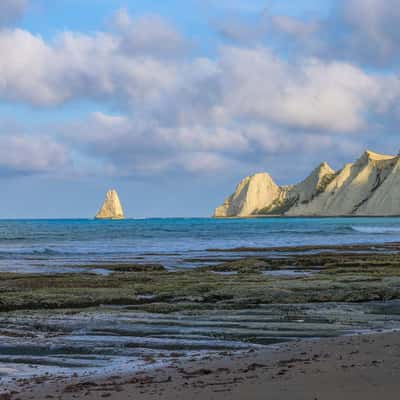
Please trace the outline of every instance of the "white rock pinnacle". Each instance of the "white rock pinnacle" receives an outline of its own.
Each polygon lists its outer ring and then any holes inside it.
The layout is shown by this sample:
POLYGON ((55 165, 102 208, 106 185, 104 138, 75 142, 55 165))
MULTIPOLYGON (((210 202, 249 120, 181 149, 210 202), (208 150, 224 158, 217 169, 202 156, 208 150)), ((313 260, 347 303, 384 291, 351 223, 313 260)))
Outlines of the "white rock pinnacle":
POLYGON ((97 214, 95 218, 98 219, 123 219, 124 217, 123 211, 117 192, 114 190, 109 190, 106 195, 104 202, 101 208, 97 214))

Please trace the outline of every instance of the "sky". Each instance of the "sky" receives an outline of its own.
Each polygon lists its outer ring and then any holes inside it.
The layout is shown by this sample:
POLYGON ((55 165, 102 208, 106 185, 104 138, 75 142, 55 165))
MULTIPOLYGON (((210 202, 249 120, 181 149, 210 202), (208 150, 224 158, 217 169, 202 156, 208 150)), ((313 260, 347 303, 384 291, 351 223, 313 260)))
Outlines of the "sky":
POLYGON ((400 93, 400 9, 396 0, 154 0, 0 0, 0 181, 1 187, 0 218, 89 218, 94 216, 109 188, 117 188, 127 217, 208 217, 243 177, 258 172, 267 172, 281 185, 299 182, 322 161, 327 161, 335 170, 359 157, 365 149, 392 154, 399 153, 400 93))

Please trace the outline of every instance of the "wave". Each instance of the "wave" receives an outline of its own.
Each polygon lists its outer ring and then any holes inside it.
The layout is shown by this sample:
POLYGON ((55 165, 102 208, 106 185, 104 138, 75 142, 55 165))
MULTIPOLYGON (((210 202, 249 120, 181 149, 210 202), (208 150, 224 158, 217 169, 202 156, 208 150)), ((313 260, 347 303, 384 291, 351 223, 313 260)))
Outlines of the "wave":
POLYGON ((49 257, 47 258, 56 257, 95 257, 99 256, 104 257, 114 257, 118 256, 122 257, 126 256, 130 256, 134 257, 140 255, 140 253, 134 251, 120 250, 120 249, 104 251, 103 249, 95 250, 74 249, 64 250, 56 250, 48 248, 38 249, 27 249, 20 248, 16 249, 0 250, 0 258, 6 258, 11 256, 15 256, 20 258, 41 257, 49 257))
POLYGON ((373 226, 351 226, 351 229, 356 232, 368 234, 400 234, 400 227, 393 227, 373 226))
POLYGON ((0 243, 3 242, 21 241, 23 241, 31 239, 31 238, 20 236, 22 237, 0 237, 0 243))
POLYGON ((329 226, 330 225, 317 228, 294 228, 272 229, 268 231, 268 235, 272 235, 315 236, 319 237, 322 236, 334 236, 346 234, 347 235, 351 235, 356 233, 375 234, 400 234, 400 226, 369 226, 345 225, 329 226))
POLYGON ((46 248, 42 249, 16 249, 12 250, 0 251, 0 258, 2 258, 8 256, 50 256, 59 255, 63 255, 66 253, 46 248))
POLYGON ((352 228, 347 226, 325 226, 327 227, 313 228, 302 228, 304 229, 299 228, 295 229, 291 228, 283 229, 271 229, 268 233, 272 235, 280 235, 284 234, 295 235, 314 235, 318 236, 325 235, 335 235, 339 233, 349 233, 354 232, 352 228))
POLYGON ((33 249, 32 254, 37 255, 57 255, 64 254, 64 252, 62 252, 54 250, 47 248, 39 250, 34 250, 33 249))

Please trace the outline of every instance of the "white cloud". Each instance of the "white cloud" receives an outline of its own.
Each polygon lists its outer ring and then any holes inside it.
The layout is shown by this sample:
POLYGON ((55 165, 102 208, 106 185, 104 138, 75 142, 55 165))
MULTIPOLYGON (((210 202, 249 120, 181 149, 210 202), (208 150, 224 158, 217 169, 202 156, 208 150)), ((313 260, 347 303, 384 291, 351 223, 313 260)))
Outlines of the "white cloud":
MULTIPOLYGON (((160 43, 164 40, 173 44, 181 41, 177 33, 158 17, 133 20, 123 10, 115 16, 120 33, 100 33, 89 35, 68 32, 58 35, 52 43, 21 29, 0 31, 0 54, 8 54, 0 59, 0 97, 4 100, 20 101, 43 107, 54 106, 69 101, 89 99, 111 103, 130 112, 134 118, 155 120, 155 124, 180 131, 197 130, 207 124, 216 132, 222 132, 221 125, 242 118, 264 119, 269 122, 298 129, 323 130, 334 132, 351 132, 364 128, 366 114, 372 107, 395 101, 398 91, 398 85, 391 89, 385 82, 389 79, 371 75, 348 63, 305 58, 293 63, 282 59, 263 46, 248 48, 223 46, 218 57, 214 60, 207 58, 183 59, 179 57, 163 58, 160 43), (127 49, 126 40, 137 50, 127 49)), ((303 31, 305 27, 287 20, 284 24, 288 30, 303 31)), ((172 56, 175 52, 166 45, 165 50, 172 56)))
MULTIPOLYGON (((154 16, 132 18, 122 9, 114 16, 112 31, 87 34, 64 32, 50 41, 21 29, 5 29, 0 31, 0 53, 8 56, 0 58, 0 99, 24 103, 43 108, 55 107, 65 103, 87 99, 113 106, 114 114, 94 113, 86 121, 76 121, 60 128, 63 142, 70 146, 68 150, 59 144, 45 141, 42 157, 33 139, 22 139, 22 144, 6 143, 25 157, 16 157, 14 169, 25 166, 33 171, 45 170, 56 164, 56 159, 65 161, 70 150, 94 162, 87 165, 102 164, 109 173, 126 175, 137 174, 159 174, 167 171, 210 172, 260 160, 266 155, 287 154, 300 150, 305 154, 334 147, 345 153, 345 147, 338 146, 337 136, 344 138, 346 134, 359 135, 371 130, 371 121, 382 121, 398 109, 399 80, 392 75, 382 76, 366 72, 351 63, 304 56, 293 61, 278 55, 266 46, 222 46, 215 57, 183 57, 186 42, 166 21, 154 16)), ((311 26, 289 18, 274 19, 280 30, 295 36, 312 36, 311 26)), ((353 139, 348 141, 347 148, 353 148, 353 139)), ((9 165, 13 159, 6 158, 9 165)))
POLYGON ((377 99, 380 94, 381 83, 379 79, 369 76, 361 70, 346 63, 332 62, 325 62, 314 59, 305 60, 301 63, 295 64, 290 64, 272 54, 270 50, 261 47, 253 49, 247 49, 230 47, 224 49, 221 59, 225 92, 225 106, 231 115, 242 115, 251 118, 260 118, 282 125, 300 129, 323 130, 330 132, 352 132, 364 127, 364 114, 377 99))
POLYGON ((281 15, 277 16, 271 17, 271 22, 275 29, 276 29, 283 33, 297 37, 306 37, 316 32, 319 28, 319 24, 316 22, 305 22, 300 20, 292 17, 281 15))
POLYGON ((174 27, 163 18, 156 14, 141 16, 133 19, 125 9, 120 9, 114 15, 112 19, 112 25, 117 32, 121 37, 121 46, 127 51, 137 55, 141 54, 168 58, 183 54, 188 46, 183 38, 174 28, 174 27))
POLYGON ((63 129, 63 137, 65 141, 70 143, 72 147, 77 148, 90 157, 99 158, 111 163, 126 174, 139 174, 173 170, 202 171, 218 169, 225 165, 230 156, 239 154, 248 149, 249 144, 245 136, 240 132, 217 126, 187 126, 165 127, 159 123, 142 120, 138 121, 121 116, 113 116, 97 112, 91 115, 89 119, 83 122, 77 122, 63 129))
POLYGON ((384 93, 380 90, 385 80, 372 76, 349 64, 338 62, 325 62, 314 59, 306 59, 296 64, 292 64, 278 57, 265 47, 247 49, 235 47, 223 47, 219 58, 214 61, 208 59, 180 60, 162 60, 149 56, 137 56, 121 51, 119 38, 102 32, 92 36, 69 33, 62 34, 50 45, 41 38, 22 30, 8 30, 0 32, 0 54, 7 54, 7 58, 0 58, 0 96, 5 100, 23 101, 39 106, 52 106, 68 101, 87 98, 115 103, 121 108, 129 107, 137 118, 153 118, 173 128, 194 127, 207 123, 212 125, 237 118, 261 118, 272 122, 297 128, 322 129, 341 132, 354 131, 363 127, 365 114, 378 97, 394 99, 393 90, 384 93))
POLYGON ((398 66, 400 61, 400 10, 398 0, 338 0, 331 15, 324 19, 306 22, 298 18, 285 16, 276 16, 271 18, 275 31, 271 32, 271 37, 277 39, 282 33, 288 35, 279 44, 285 48, 292 44, 293 53, 302 56, 315 56, 333 60, 344 60, 361 65, 379 67, 398 66))
POLYGON ((348 57, 359 57, 360 60, 371 64, 385 64, 399 61, 400 41, 400 10, 398 0, 341 0, 338 11, 339 17, 339 28, 347 30, 344 40, 339 44, 343 45, 348 57))
POLYGON ((5 136, 0 136, 0 175, 6 175, 27 174, 52 173, 59 168, 66 166, 69 158, 67 149, 63 146, 44 136, 33 136, 35 137, 11 135, 5 136))
POLYGON ((0 53, 8 56, 0 58, 0 97, 7 100, 22 101, 38 106, 52 106, 79 98, 88 98, 104 100, 123 99, 133 101, 139 98, 142 103, 157 102, 163 92, 172 89, 177 78, 176 64, 148 56, 136 56, 123 52, 120 46, 120 38, 107 33, 99 33, 91 36, 69 32, 61 34, 51 43, 47 43, 40 37, 23 30, 0 30, 0 53))
POLYGON ((266 45, 286 51, 289 57, 318 57, 331 60, 344 60, 364 66, 371 66, 380 68, 400 66, 400 10, 398 0, 338 0, 333 3, 332 13, 325 17, 306 19, 294 16, 269 14, 264 10, 260 10, 258 16, 251 19, 240 17, 223 19, 216 27, 223 37, 238 43, 249 45, 256 43, 260 45, 266 45))

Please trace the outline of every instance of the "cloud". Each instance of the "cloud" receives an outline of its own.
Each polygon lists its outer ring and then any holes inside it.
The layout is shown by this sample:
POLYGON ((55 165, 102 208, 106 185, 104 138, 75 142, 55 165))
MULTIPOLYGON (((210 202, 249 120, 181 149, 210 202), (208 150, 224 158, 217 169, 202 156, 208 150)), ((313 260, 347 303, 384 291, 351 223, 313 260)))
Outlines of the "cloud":
POLYGON ((24 13, 28 5, 28 0, 1 0, 0 5, 0 27, 6 25, 15 23, 24 13))
POLYGON ((390 95, 390 88, 385 96, 382 90, 385 81, 369 75, 349 64, 338 62, 326 62, 316 59, 306 59, 299 63, 291 64, 274 55, 269 49, 262 47, 248 49, 233 47, 225 47, 221 57, 221 64, 224 87, 224 107, 230 115, 264 120, 295 129, 305 129, 330 132, 353 132, 366 127, 365 115, 373 105, 390 95))
POLYGON ((271 48, 277 48, 292 52, 296 46, 300 46, 306 43, 307 48, 311 47, 311 43, 316 44, 315 38, 317 33, 320 34, 323 21, 315 20, 304 20, 296 17, 284 15, 274 15, 269 13, 266 8, 257 15, 250 18, 245 18, 241 15, 237 15, 223 18, 214 23, 215 28, 218 34, 224 39, 236 45, 251 47, 255 45, 262 46, 267 46, 271 48))
MULTIPOLYGON (((356 59, 361 62, 372 65, 387 65, 393 63, 398 63, 400 59, 399 53, 400 49, 400 12, 398 0, 341 0, 337 12, 336 27, 345 33, 339 36, 338 45, 335 54, 336 56, 341 55, 349 59, 356 59)), ((331 41, 335 41, 334 36, 338 34, 331 31, 331 41)))
POLYGON ((7 176, 34 174, 51 174, 56 170, 65 166, 68 164, 69 157, 67 149, 62 145, 45 136, 33 136, 35 137, 20 135, 2 135, 0 138, 0 175, 7 176))
POLYGON ((196 172, 211 172, 228 166, 230 157, 241 153, 247 149, 248 143, 246 139, 240 132, 217 126, 180 126, 172 128, 164 126, 161 122, 149 122, 149 120, 136 120, 121 116, 109 115, 99 112, 95 112, 85 121, 78 121, 62 129, 64 141, 88 156, 97 159, 101 159, 114 166, 113 171, 118 171, 123 175, 146 175, 163 172, 177 171, 196 172))
POLYGON ((225 39, 248 46, 253 44, 264 45, 282 50, 288 53, 289 57, 316 57, 331 60, 351 62, 364 66, 369 66, 381 68, 398 66, 400 62, 400 11, 397 0, 337 0, 334 4, 331 14, 326 17, 307 19, 285 15, 272 15, 264 10, 250 20, 239 16, 234 18, 224 18, 217 26, 217 30, 225 39))
POLYGON ((55 106, 73 100, 86 98, 107 101, 122 100, 132 102, 138 99, 144 104, 157 102, 162 93, 169 90, 175 83, 178 73, 175 63, 144 55, 134 55, 126 52, 122 46, 122 38, 108 33, 98 33, 90 36, 72 32, 66 32, 59 35, 50 43, 45 42, 41 37, 20 29, 0 31, 0 54, 8 54, 0 59, 0 97, 5 100, 26 102, 43 107, 55 106))
POLYGON ((293 17, 281 15, 271 17, 271 22, 274 28, 279 31, 288 35, 296 37, 306 37, 316 32, 319 28, 319 24, 314 21, 309 22, 305 22, 293 17))
POLYGON ((119 9, 113 16, 111 25, 120 36, 122 40, 120 44, 124 50, 137 55, 147 55, 170 58, 179 55, 183 55, 187 49, 188 45, 181 35, 174 29, 174 27, 163 18, 156 14, 141 16, 133 19, 125 9, 119 9))
MULTIPOLYGON (((221 45, 214 57, 200 57, 187 53, 187 43, 167 21, 157 16, 132 17, 122 9, 114 15, 109 31, 86 34, 65 31, 49 41, 22 29, 4 29, 0 31, 0 54, 8 54, 0 59, 0 100, 18 102, 45 109, 88 99, 104 106, 98 109, 113 109, 113 114, 95 112, 83 121, 69 121, 56 129, 61 135, 55 143, 44 140, 42 157, 31 139, 22 139, 20 154, 32 154, 31 165, 26 157, 13 170, 45 171, 53 166, 64 165, 70 153, 84 161, 79 163, 106 173, 125 176, 176 173, 211 173, 261 163, 266 157, 291 154, 301 151, 303 155, 334 148, 336 152, 343 154, 359 146, 357 136, 366 136, 374 128, 380 133, 388 120, 395 122, 400 115, 398 97, 400 90, 399 80, 392 74, 373 74, 350 62, 310 56, 307 52, 300 57, 286 57, 263 43, 221 45), (39 163, 43 158, 44 166, 39 163)), ((307 40, 319 29, 319 24, 306 23, 287 17, 268 18, 271 26, 286 35, 307 40)), ((14 148, 17 144, 9 142, 7 146, 14 148)))
POLYGON ((229 173, 242 170, 252 165, 255 169, 268 157, 283 155, 295 157, 308 155, 313 157, 320 152, 324 152, 335 147, 336 153, 349 154, 348 149, 361 148, 357 142, 357 135, 352 139, 320 132, 312 133, 280 128, 262 121, 242 123, 233 121, 228 129, 224 124, 189 126, 177 126, 173 128, 166 128, 160 121, 136 120, 123 116, 109 115, 97 112, 84 121, 78 121, 62 128, 64 142, 88 159, 96 160, 107 167, 107 174, 119 176, 136 176, 196 174, 211 174, 217 172, 229 173))
POLYGON ((351 132, 364 127, 365 115, 373 106, 395 101, 399 84, 391 88, 385 84, 387 79, 370 75, 347 63, 306 58, 295 63, 284 60, 265 47, 246 48, 231 46, 223 46, 216 60, 204 58, 164 60, 152 55, 138 55, 127 52, 121 46, 121 38, 107 33, 98 33, 90 36, 68 32, 59 36, 50 44, 22 29, 0 31, 0 54, 8 54, 7 58, 0 58, 0 96, 3 100, 24 102, 43 107, 55 106, 70 101, 88 99, 110 103, 121 109, 127 110, 136 118, 155 120, 157 124, 179 129, 188 127, 196 129, 206 123, 212 126, 241 118, 259 118, 281 125, 304 129, 318 130, 322 129, 333 132, 351 132), (384 85, 388 92, 381 90, 384 85))
MULTIPOLYGON (((394 67, 399 65, 400 59, 399 53, 400 47, 400 12, 397 0, 339 0, 335 4, 332 14, 327 19, 306 23, 296 18, 291 18, 291 25, 300 27, 297 33, 295 29, 289 35, 297 47, 297 54, 314 56, 332 60, 341 60, 358 64, 362 66, 371 66, 376 68, 394 67)), ((288 28, 281 24, 275 24, 276 33, 288 32, 288 28)), ((280 19, 287 19, 283 15, 280 19)))

